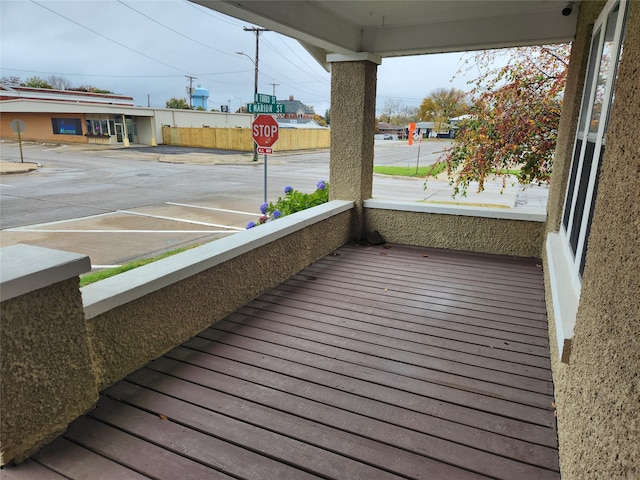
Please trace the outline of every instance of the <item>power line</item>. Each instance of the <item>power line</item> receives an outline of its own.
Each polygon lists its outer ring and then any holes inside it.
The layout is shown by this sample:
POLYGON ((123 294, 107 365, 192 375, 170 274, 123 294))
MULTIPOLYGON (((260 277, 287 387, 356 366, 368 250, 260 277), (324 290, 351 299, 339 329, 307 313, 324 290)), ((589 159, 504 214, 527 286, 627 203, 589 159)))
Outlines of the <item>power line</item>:
POLYGON ((144 57, 154 61, 178 71, 184 72, 184 70, 169 64, 144 53, 130 47, 96 31, 49 8, 34 0, 31 0, 31 2, 50 12, 67 20, 103 38, 124 48, 140 55, 144 57))
POLYGON ((134 11, 140 15, 155 23, 172 32, 184 38, 204 47, 216 52, 233 57, 234 55, 225 51, 214 48, 208 45, 186 35, 160 22, 129 5, 128 5, 121 0, 117 0, 117 2, 126 7, 134 11))

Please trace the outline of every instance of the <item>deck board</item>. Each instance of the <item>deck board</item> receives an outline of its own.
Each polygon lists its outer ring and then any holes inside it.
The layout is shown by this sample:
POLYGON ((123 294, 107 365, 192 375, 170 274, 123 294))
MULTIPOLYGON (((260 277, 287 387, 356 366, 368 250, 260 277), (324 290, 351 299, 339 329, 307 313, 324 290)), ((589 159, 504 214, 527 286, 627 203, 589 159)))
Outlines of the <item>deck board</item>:
POLYGON ((2 469, 2 479, 42 478, 92 478, 383 479, 410 478, 449 479, 559 479, 559 469, 542 271, 535 260, 393 245, 372 247, 347 245, 313 264, 102 393, 98 407, 72 424, 67 433, 20 466, 2 469))

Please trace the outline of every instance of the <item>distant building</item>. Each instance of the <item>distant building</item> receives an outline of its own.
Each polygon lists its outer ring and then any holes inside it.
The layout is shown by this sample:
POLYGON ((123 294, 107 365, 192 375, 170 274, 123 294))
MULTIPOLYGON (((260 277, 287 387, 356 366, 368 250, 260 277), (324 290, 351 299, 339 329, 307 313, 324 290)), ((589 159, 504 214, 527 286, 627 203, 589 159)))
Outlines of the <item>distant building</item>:
MULTIPOLYGON (((135 107, 133 97, 122 95, 11 86, 0 84, 0 139, 18 139, 11 126, 11 120, 18 119, 24 121, 25 129, 21 133, 22 140, 62 143, 75 143, 117 145, 141 144, 153 146, 163 142, 162 129, 163 125, 198 128, 206 127, 217 128, 250 128, 252 116, 245 114, 225 114, 202 111, 141 107, 135 107)), ((206 109, 207 92, 200 97, 206 103, 196 104, 206 109)))
POLYGON ((307 106, 299 100, 295 100, 293 95, 290 95, 288 100, 277 100, 277 103, 285 104, 285 113, 276 115, 277 123, 283 128, 321 128, 319 124, 314 120, 316 114, 312 107, 307 106))

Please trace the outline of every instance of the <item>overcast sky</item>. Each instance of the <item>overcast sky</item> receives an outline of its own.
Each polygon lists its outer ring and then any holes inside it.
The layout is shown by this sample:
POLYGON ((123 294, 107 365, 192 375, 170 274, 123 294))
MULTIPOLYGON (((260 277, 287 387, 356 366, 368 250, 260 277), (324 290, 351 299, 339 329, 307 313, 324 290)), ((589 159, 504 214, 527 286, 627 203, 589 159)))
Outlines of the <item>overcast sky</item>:
MULTIPOLYGON (((242 29, 254 26, 183 0, 87 0, 65 1, 43 0, 0 0, 1 31, 0 77, 16 76, 25 79, 36 75, 45 79, 51 75, 66 77, 74 86, 91 85, 134 97, 135 105, 162 107, 170 97, 186 98, 187 75, 197 77, 192 84, 209 90, 208 109, 228 104, 234 112, 240 105, 253 101, 255 34, 242 29), (234 53, 244 51, 250 58, 234 53)), ((259 74, 259 93, 275 94, 280 100, 292 95, 323 116, 330 105, 330 75, 295 40, 273 32, 263 32, 260 37, 259 74)), ((405 106, 417 107, 430 92, 437 88, 469 89, 464 78, 450 82, 460 64, 460 53, 385 59, 378 70, 378 87, 377 108, 379 113, 388 99, 395 99, 405 106)))

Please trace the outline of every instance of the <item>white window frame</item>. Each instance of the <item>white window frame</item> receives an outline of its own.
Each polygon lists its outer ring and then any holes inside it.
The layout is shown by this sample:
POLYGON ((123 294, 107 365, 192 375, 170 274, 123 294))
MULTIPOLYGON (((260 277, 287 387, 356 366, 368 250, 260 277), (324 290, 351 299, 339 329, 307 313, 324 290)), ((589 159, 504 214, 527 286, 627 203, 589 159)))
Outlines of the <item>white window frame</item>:
POLYGON ((571 170, 573 172, 573 162, 578 161, 571 198, 569 198, 569 184, 565 196, 565 202, 559 232, 549 234, 546 245, 557 337, 560 357, 563 362, 568 362, 581 290, 582 281, 580 267, 588 238, 592 202, 597 186, 596 181, 598 174, 602 149, 606 142, 606 133, 610 108, 613 102, 613 95, 623 36, 623 31, 629 0, 610 0, 603 9, 594 25, 587 71, 574 147, 571 170), (618 7, 611 52, 612 57, 608 68, 597 133, 590 132, 590 127, 600 71, 603 47, 607 34, 606 30, 610 14, 618 7), (585 180, 587 184, 583 205, 582 217, 579 226, 575 220, 576 206, 581 184, 585 180), (589 140, 595 145, 589 172, 586 178, 582 175, 582 171, 585 154, 589 140), (578 228, 577 244, 574 253, 570 241, 571 231, 578 228), (570 213, 566 228, 564 219, 567 208, 570 213), (580 139, 580 152, 576 151, 580 139), (589 68, 594 60, 593 71, 589 68), (598 43, 593 45, 597 35, 598 43), (584 123, 584 132, 580 129, 584 123))

